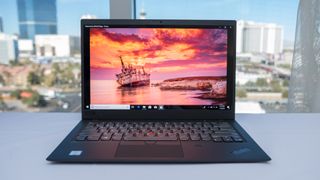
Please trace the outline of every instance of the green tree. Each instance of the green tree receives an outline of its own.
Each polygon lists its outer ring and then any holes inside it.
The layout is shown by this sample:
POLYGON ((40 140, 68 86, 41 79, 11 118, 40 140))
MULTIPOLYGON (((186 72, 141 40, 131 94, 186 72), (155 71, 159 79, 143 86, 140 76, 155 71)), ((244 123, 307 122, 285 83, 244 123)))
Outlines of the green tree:
POLYGON ((53 63, 51 68, 52 68, 53 73, 60 73, 61 71, 60 67, 58 63, 53 63))
POLYGON ((53 63, 51 67, 52 69, 52 73, 55 78, 55 84, 53 85, 57 86, 59 86, 63 83, 61 82, 62 80, 62 71, 59 64, 57 63, 53 63))
POLYGON ((236 96, 240 98, 244 98, 247 97, 247 91, 246 90, 242 88, 238 88, 236 91, 236 96))
POLYGON ((245 83, 246 86, 251 87, 255 87, 256 85, 256 83, 252 81, 249 81, 245 83))
POLYGON ((31 71, 31 73, 30 71, 27 77, 28 84, 32 85, 36 85, 40 84, 40 76, 35 72, 31 71))
POLYGON ((38 107, 45 106, 46 103, 45 102, 42 96, 36 91, 30 90, 28 90, 26 91, 32 93, 31 97, 27 98, 23 98, 22 101, 24 103, 28 106, 33 107, 38 107))
POLYGON ((270 83, 271 87, 273 92, 281 92, 282 90, 282 86, 280 84, 279 80, 272 80, 270 83))
MULTIPOLYGON (((6 82, 10 82, 10 80, 12 77, 11 73, 9 73, 9 72, 5 70, 5 71, 2 72, 3 77, 6 82)), ((8 85, 8 84, 9 83, 5 84, 8 85)))
POLYGON ((6 83, 4 78, 0 73, 0 84, 5 85, 6 85, 6 83))
POLYGON ((289 85, 289 80, 285 79, 284 79, 282 83, 282 84, 284 87, 288 87, 289 85))
POLYGON ((10 66, 19 66, 20 65, 19 61, 15 60, 10 60, 9 62, 10 66))
POLYGON ((284 90, 283 92, 282 90, 282 98, 288 98, 288 90, 284 90))
POLYGON ((279 64, 278 67, 279 67, 290 70, 291 69, 291 65, 289 64, 279 64))
POLYGON ((2 95, 0 92, 0 111, 5 111, 7 109, 7 105, 4 101, 2 97, 2 95))
POLYGON ((21 97, 20 95, 22 91, 18 89, 16 90, 11 92, 11 97, 18 99, 22 98, 21 97))
POLYGON ((64 80, 64 84, 72 85, 73 84, 75 80, 74 75, 72 71, 73 69, 70 67, 66 68, 66 69, 63 74, 64 80))
POLYGON ((56 80, 56 76, 52 73, 46 76, 43 76, 43 82, 45 86, 49 87, 53 87, 55 84, 56 80))
POLYGON ((256 81, 256 85, 260 87, 264 87, 268 86, 268 83, 266 79, 264 78, 258 78, 256 81))

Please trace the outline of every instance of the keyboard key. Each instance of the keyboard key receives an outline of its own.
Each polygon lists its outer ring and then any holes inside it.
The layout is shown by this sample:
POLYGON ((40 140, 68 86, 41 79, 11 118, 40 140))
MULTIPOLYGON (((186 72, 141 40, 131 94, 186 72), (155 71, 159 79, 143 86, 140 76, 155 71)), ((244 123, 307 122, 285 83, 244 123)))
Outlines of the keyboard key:
POLYGON ((239 137, 238 138, 234 138, 232 139, 236 142, 243 142, 243 139, 239 137))
POLYGON ((98 141, 100 137, 100 135, 89 135, 87 138, 87 140, 92 141, 98 141))
POLYGON ((82 141, 86 140, 86 138, 87 136, 78 135, 76 138, 77 141, 82 141))
POLYGON ((200 136, 196 134, 191 134, 190 137, 191 140, 195 141, 200 140, 200 136))
POLYGON ((222 142, 222 138, 220 137, 214 137, 211 139, 215 142, 222 142))
POLYGON ((109 132, 114 133, 118 132, 119 130, 115 128, 112 128, 112 130, 111 128, 109 132))
POLYGON ((208 134, 200 134, 202 140, 207 141, 211 140, 210 135, 208 134))
POLYGON ((166 136, 166 133, 157 133, 157 137, 162 137, 166 136))
POLYGON ((101 137, 101 139, 99 140, 106 141, 110 140, 113 133, 104 133, 101 137))
POLYGON ((226 136, 222 138, 224 142, 232 142, 234 140, 230 137, 226 136))
POLYGON ((123 134, 121 133, 116 133, 112 136, 112 140, 118 141, 122 139, 123 134))
POLYGON ((183 141, 185 141, 189 140, 189 138, 188 134, 179 134, 179 139, 183 141))
POLYGON ((161 136, 163 137, 155 136, 126 136, 125 135, 124 140, 131 141, 170 141, 177 140, 177 137, 175 136, 161 136))

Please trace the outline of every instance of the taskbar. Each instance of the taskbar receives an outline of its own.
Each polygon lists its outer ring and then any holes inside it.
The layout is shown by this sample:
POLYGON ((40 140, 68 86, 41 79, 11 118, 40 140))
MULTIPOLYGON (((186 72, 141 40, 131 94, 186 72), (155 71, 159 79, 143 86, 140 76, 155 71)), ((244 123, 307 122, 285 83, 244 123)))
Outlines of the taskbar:
POLYGON ((189 110, 194 109, 213 110, 230 110, 232 106, 228 105, 141 105, 133 104, 135 105, 125 104, 91 104, 89 108, 89 106, 86 106, 87 109, 98 110, 156 110, 183 109, 189 110))

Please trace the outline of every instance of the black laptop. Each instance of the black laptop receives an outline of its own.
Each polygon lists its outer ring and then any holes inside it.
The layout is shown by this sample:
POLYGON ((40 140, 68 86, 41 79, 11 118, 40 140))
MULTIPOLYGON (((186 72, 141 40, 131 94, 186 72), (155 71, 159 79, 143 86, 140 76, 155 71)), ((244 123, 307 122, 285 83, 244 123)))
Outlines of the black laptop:
POLYGON ((172 163, 211 162, 229 163, 238 162, 259 162, 271 160, 269 156, 264 152, 235 120, 235 82, 236 38, 236 21, 194 20, 81 20, 82 81, 82 120, 49 156, 46 160, 57 162, 101 163, 122 162, 126 163, 137 162, 152 163, 165 162, 172 163))

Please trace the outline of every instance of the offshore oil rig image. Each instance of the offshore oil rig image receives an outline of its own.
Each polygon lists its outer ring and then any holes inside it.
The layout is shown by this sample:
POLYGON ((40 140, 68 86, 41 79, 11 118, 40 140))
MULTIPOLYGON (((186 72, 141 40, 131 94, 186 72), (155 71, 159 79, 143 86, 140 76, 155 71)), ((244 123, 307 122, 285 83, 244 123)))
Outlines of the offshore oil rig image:
POLYGON ((130 87, 145 86, 150 84, 150 74, 145 72, 144 68, 145 67, 141 66, 134 67, 130 64, 126 66, 123 61, 122 57, 120 56, 121 63, 122 67, 121 72, 122 73, 116 74, 117 82, 120 86, 121 87, 130 87))

